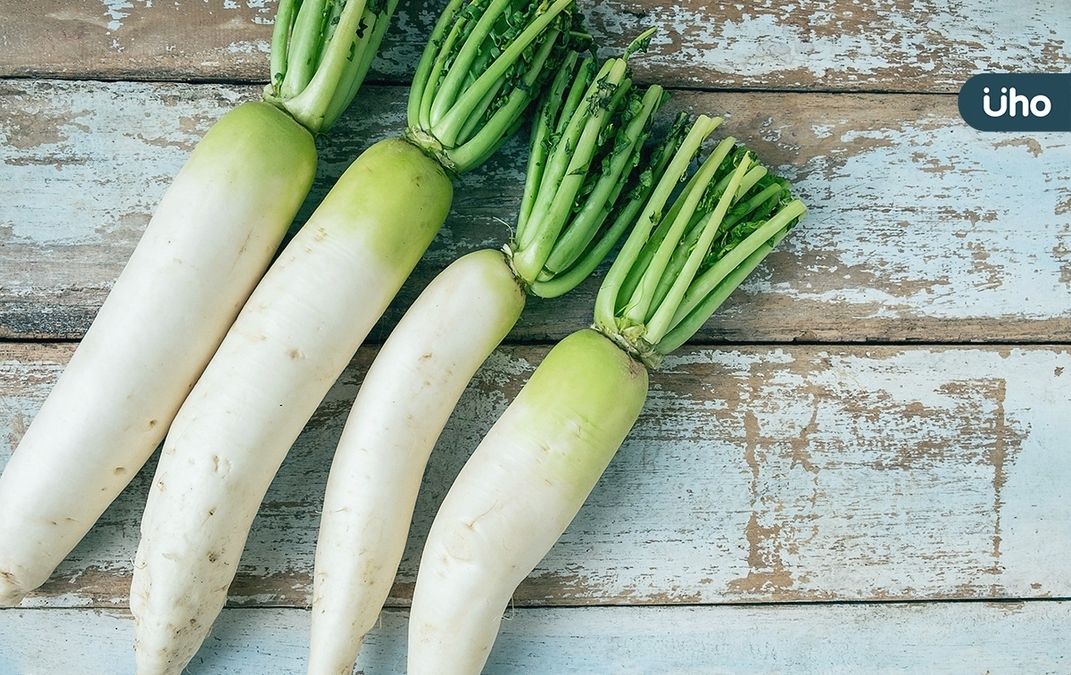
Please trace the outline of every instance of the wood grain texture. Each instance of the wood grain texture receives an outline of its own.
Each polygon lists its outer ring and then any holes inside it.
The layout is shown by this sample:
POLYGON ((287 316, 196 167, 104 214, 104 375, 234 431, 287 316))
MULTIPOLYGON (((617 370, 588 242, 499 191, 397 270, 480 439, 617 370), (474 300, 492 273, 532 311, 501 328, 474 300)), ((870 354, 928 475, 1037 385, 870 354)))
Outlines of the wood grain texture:
MULTIPOLYGON (((896 673, 900 675, 1064 675, 1069 667, 1067 627, 1071 621, 1071 603, 1065 602, 814 605, 544 609, 516 609, 504 623, 485 670, 486 674, 525 673, 533 675, 685 674, 722 675, 782 674, 807 675, 858 675, 862 673, 896 673)), ((0 643, 12 647, 0 657, 0 675, 76 672, 86 675, 125 675, 133 672, 133 624, 127 612, 113 610, 0 610, 0 643), (38 635, 64 635, 60 645, 40 650, 38 635)), ((212 633, 186 671, 191 675, 236 675, 250 673, 305 674, 309 628, 309 612, 297 609, 230 610, 223 611, 212 633)), ((367 675, 404 675, 406 613, 388 610, 365 641, 355 672, 367 675)))
MULTIPOLYGON (((1071 142, 1066 134, 983 134, 960 121, 954 99, 947 96, 677 92, 661 119, 680 109, 726 116, 722 130, 753 146, 765 162, 788 177, 810 210, 806 219, 697 336, 696 341, 900 341, 981 342, 1066 341, 1071 337, 1071 142)), ((0 86, 0 338, 77 338, 83 333, 132 250, 160 196, 204 130, 236 102, 257 95, 253 87, 117 83, 9 82, 0 86)), ((453 210, 442 232, 371 339, 380 340, 432 276, 464 252, 505 242, 519 202, 527 151, 519 137, 490 162, 459 180, 453 210)), ((349 162, 366 146, 399 130, 404 122, 404 88, 368 87, 323 148, 318 181, 298 221, 303 220, 349 162)), ((510 340, 554 340, 589 321, 598 275, 565 299, 532 302, 510 340)))
MULTIPOLYGON (((637 34, 651 25, 659 29, 648 58, 636 61, 639 77, 674 87, 862 91, 956 92, 971 75, 987 71, 1066 71, 1071 65, 1071 16, 1062 0, 1032 0, 994 5, 986 0, 857 3, 850 0, 795 0, 748 3, 651 0, 580 0, 579 5, 591 32, 607 52, 620 50, 637 34)), ((0 76, 187 81, 267 81, 267 59, 276 4, 273 0, 180 0, 164 3, 145 0, 85 2, 0 0, 0 45, 0 76)), ((431 27, 445 3, 440 0, 402 0, 371 72, 373 81, 408 81, 431 27)))
MULTIPOLYGON (((0 76, 151 81, 196 81, 267 82, 270 45, 277 4, 276 0, 180 0, 172 2, 105 0, 98 2, 71 2, 67 0, 41 0, 31 4, 10 0, 0 0, 0 16, 6 18, 0 28, 0 41, 6 48, 0 55, 0 76)), ((441 3, 419 0, 401 3, 368 78, 395 80, 409 77, 413 70, 441 3)))
MULTIPOLYGON (((1071 350, 1059 347, 969 348, 800 346, 686 349, 652 377, 652 392, 641 418, 574 523, 514 597, 517 605, 636 605, 895 600, 1065 598, 1071 595, 1071 571, 1064 562, 1071 547, 1071 417, 1071 350)), ((230 601, 233 606, 307 605, 318 514, 332 451, 373 350, 362 351, 325 400, 294 447, 266 497, 252 531, 230 601)), ((407 605, 421 545, 438 504, 469 453, 545 353, 546 346, 518 346, 499 349, 473 380, 431 458, 414 519, 409 545, 389 603, 407 605)), ((47 585, 25 602, 29 607, 124 606, 141 511, 153 470, 149 463, 47 585)), ((3 463, 66 361, 70 345, 0 345, 0 433, 3 463)))

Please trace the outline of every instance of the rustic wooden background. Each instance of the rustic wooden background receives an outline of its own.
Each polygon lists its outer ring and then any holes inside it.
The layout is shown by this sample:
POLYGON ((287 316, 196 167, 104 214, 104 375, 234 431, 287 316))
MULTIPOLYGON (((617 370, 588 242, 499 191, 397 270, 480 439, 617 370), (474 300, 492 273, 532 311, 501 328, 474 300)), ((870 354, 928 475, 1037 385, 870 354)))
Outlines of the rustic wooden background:
MULTIPOLYGON (((747 142, 794 183, 810 215, 694 339, 656 373, 646 411, 577 519, 516 596, 487 673, 978 674, 1071 674, 1071 134, 979 133, 957 115, 956 92, 974 73, 1071 70, 1071 9, 1066 0, 873 2, 850 0, 777 0, 747 4, 664 0, 581 0, 591 30, 611 54, 649 24, 660 28, 650 53, 633 61, 639 81, 663 83, 676 94, 669 108, 725 115, 724 131, 747 142)), ((202 133, 235 102, 256 97, 265 78, 273 0, 0 0, 0 467, 15 446, 122 267, 166 186, 202 133)), ((376 344, 428 279, 462 252, 503 242, 520 194, 525 150, 515 141, 490 163, 460 180, 452 216, 415 275, 300 438, 262 506, 229 604, 189 673, 304 673, 312 558, 320 502, 334 442, 376 344)), ((0 675, 133 673, 132 624, 125 605, 140 514, 153 464, 149 463, 47 585, 15 609, 0 610, 0 675)), ((367 674, 404 673, 406 612, 420 547, 437 504, 471 449, 553 341, 589 321, 596 279, 565 299, 530 303, 522 322, 476 377, 434 453, 393 595, 357 666, 367 674)), ((402 0, 367 87, 323 147, 321 171, 306 213, 353 157, 403 124, 406 83, 441 1, 402 0)))

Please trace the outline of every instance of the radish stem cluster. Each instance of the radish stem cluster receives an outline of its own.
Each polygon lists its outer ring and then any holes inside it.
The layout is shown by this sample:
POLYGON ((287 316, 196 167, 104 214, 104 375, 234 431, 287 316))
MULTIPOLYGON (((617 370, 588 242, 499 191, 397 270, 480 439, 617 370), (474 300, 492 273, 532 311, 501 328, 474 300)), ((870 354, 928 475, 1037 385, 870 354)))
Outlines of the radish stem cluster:
POLYGON ((264 98, 284 109, 314 134, 331 128, 354 98, 368 71, 399 0, 281 0, 277 11, 271 45, 271 79, 264 91, 264 98))
POLYGON ((560 296, 589 276, 614 246, 628 225, 628 205, 645 197, 647 183, 643 178, 653 170, 650 165, 636 172, 632 171, 643 161, 650 163, 652 157, 640 157, 657 112, 668 98, 661 86, 654 84, 641 93, 633 86, 626 58, 649 42, 653 29, 639 36, 621 58, 608 59, 597 71, 594 59, 573 52, 559 71, 533 122, 527 174, 515 234, 505 250, 520 280, 531 293, 544 297, 560 296), (624 207, 618 204, 624 195, 624 207))
POLYGON ((451 0, 435 26, 416 69, 408 100, 406 137, 453 173, 463 173, 483 163, 522 123, 522 115, 570 49, 590 42, 590 37, 581 31, 573 0, 555 0, 551 4, 538 0, 451 0))
POLYGON ((765 256, 797 224, 806 210, 801 201, 792 198, 787 182, 769 174, 766 168, 756 163, 754 153, 729 137, 718 143, 696 170, 688 168, 704 140, 723 120, 703 115, 697 118, 676 157, 663 174, 601 286, 595 304, 595 327, 616 341, 649 366, 657 367, 662 357, 687 341, 765 256), (684 180, 684 189, 675 189, 684 180))

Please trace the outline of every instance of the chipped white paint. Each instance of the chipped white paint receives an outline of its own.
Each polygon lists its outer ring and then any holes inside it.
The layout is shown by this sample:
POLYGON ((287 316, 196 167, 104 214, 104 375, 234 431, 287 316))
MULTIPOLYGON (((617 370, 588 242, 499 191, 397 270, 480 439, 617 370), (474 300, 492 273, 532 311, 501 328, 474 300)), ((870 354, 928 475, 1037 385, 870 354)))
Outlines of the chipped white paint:
MULTIPOLYGON (((944 116, 908 120, 886 129, 844 129, 831 139, 832 153, 813 157, 795 172, 794 186, 811 210, 806 222, 786 241, 788 248, 812 258, 806 276, 824 280, 822 290, 768 286, 762 289, 822 305, 858 306, 861 319, 874 314, 894 318, 925 316, 951 320, 980 316, 1031 320, 1069 314, 1071 255, 1071 139, 1060 133, 1024 135, 981 133, 944 116)), ((814 129, 819 138, 832 136, 827 126, 814 129)))
MULTIPOLYGON (((750 350, 698 351, 669 362, 648 407, 610 470, 563 541, 583 549, 588 559, 612 561, 613 571, 577 570, 583 582, 626 597, 666 595, 668 600, 720 601, 731 598, 814 599, 1014 594, 1020 589, 1060 597, 1071 582, 1071 573, 1061 570, 1059 551, 1071 550, 1071 488, 1060 485, 1071 478, 1071 456, 1061 451, 1071 430, 1062 411, 1069 408, 1070 353, 1041 350, 846 350, 750 350), (1041 567, 1054 571, 1057 588, 1037 577, 1041 567), (668 560, 681 565, 670 578, 659 575, 668 560), (669 524, 664 528, 638 514, 646 511, 669 524), (696 365, 696 358, 708 360, 711 370, 696 365), (631 509, 619 508, 625 494, 631 509)), ((560 546, 546 559, 542 572, 558 576, 578 559, 572 546, 560 546)))
POLYGON ((226 53, 239 54, 270 54, 270 41, 261 40, 250 42, 235 42, 230 44, 225 47, 226 53))
POLYGON ((166 187, 210 125, 237 102, 249 96, 249 90, 210 86, 202 97, 185 101, 179 110, 171 92, 154 86, 118 82, 102 89, 59 83, 39 88, 32 85, 21 91, 4 92, 5 104, 26 105, 22 119, 7 118, 0 123, 4 180, 0 181, 0 228, 4 229, 6 242, 44 247, 74 243, 90 246, 119 239, 135 242, 166 187))
POLYGON ((894 2, 852 3, 773 2, 769 0, 755 3, 641 3, 647 15, 637 22, 635 3, 589 2, 583 7, 594 23, 612 35, 635 35, 638 24, 659 26, 648 55, 642 59, 642 68, 664 68, 675 71, 699 85, 721 80, 759 86, 826 86, 887 89, 890 76, 898 80, 891 88, 913 91, 912 80, 932 81, 944 91, 956 91, 971 74, 988 70, 1021 69, 1044 60, 1046 69, 1061 71, 1071 62, 1066 31, 1052 30, 1069 19, 1064 0, 1039 0, 995 6, 983 0, 970 0, 951 6, 944 2, 900 3, 894 2))
MULTIPOLYGON (((974 73, 989 71, 1067 70, 1071 65, 1068 15, 1063 0, 1032 0, 994 5, 986 0, 860 3, 853 0, 819 2, 687 3, 663 0, 581 0, 580 5, 597 40, 608 49, 618 50, 649 25, 659 29, 650 55, 635 59, 638 69, 672 86, 739 86, 769 88, 954 92, 974 73)), ((37 10, 6 0, 6 27, 14 44, 33 39, 33 55, 10 50, 0 56, 0 74, 107 78, 130 73, 132 69, 159 69, 169 80, 189 77, 191 73, 214 79, 266 80, 266 62, 233 46, 268 40, 275 6, 271 0, 181 0, 154 4, 146 0, 100 0, 91 12, 69 9, 54 10, 43 25, 37 10), (100 31, 85 31, 87 22, 100 26, 100 31)), ((421 47, 445 2, 437 0, 412 0, 400 3, 372 73, 401 83, 411 78, 421 47)))
MULTIPOLYGON (((241 4, 235 0, 223 0, 222 9, 230 11, 240 10, 244 7, 252 11, 252 20, 256 23, 270 23, 275 11, 275 2, 268 0, 247 0, 241 4)), ((113 33, 123 28, 125 19, 131 16, 132 11, 137 11, 135 4, 126 0, 98 0, 104 5, 104 16, 108 18, 107 25, 108 33, 113 33)), ((145 10, 150 10, 154 7, 152 0, 138 0, 138 5, 145 10)), ((211 6, 210 0, 203 0, 203 4, 211 6)), ((114 48, 118 43, 113 43, 114 48)), ((179 6, 178 1, 174 5, 179 6)))
POLYGON ((109 20, 107 25, 109 32, 117 31, 122 25, 122 20, 129 16, 129 12, 123 10, 133 9, 133 4, 124 0, 101 0, 105 8, 105 13, 109 20))

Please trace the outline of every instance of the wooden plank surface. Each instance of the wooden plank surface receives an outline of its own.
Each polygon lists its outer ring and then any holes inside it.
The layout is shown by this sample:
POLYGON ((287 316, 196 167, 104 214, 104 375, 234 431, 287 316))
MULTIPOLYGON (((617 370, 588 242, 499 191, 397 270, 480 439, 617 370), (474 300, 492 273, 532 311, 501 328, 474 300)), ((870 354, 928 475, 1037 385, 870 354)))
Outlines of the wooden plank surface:
MULTIPOLYGON (((487 665, 487 674, 578 675, 606 672, 651 675, 753 675, 858 675, 862 673, 895 673, 899 675, 1064 675, 1071 668, 1067 629, 1071 621, 1071 603, 1065 602, 808 605, 541 609, 516 609, 505 622, 487 665)), ((0 613, 0 642, 13 648, 0 656, 0 675, 75 672, 92 675, 133 672, 133 625, 128 613, 116 610, 14 610, 12 620, 0 613), (62 641, 42 650, 37 635, 63 635, 62 641)), ((236 675, 250 673, 305 675, 310 616, 300 609, 262 609, 258 610, 224 610, 207 642, 186 671, 191 675, 236 675)), ((367 638, 355 671, 367 675, 404 675, 406 613, 388 610, 367 638)))
MULTIPOLYGON (((788 177, 811 211, 803 223, 720 311, 719 321, 698 334, 697 341, 1065 341, 1071 338, 1071 138, 1066 134, 984 134, 968 128, 959 117, 954 98, 948 96, 677 92, 662 121, 679 108, 726 116, 722 130, 753 146, 767 163, 788 177)), ((77 338, 83 333, 128 257, 161 194, 205 129, 237 101, 257 95, 253 87, 7 81, 0 88, 0 338, 77 338)), ((468 250, 505 243, 520 197, 526 150, 520 137, 488 164, 460 179, 451 218, 372 339, 378 340, 437 271, 468 250)), ((323 149, 320 175, 300 222, 362 148, 397 131, 404 122, 404 87, 369 87, 323 149)), ((527 341, 557 338, 589 320, 597 277, 564 300, 532 303, 511 339, 527 341)))
MULTIPOLYGON (((650 58, 636 65, 642 78, 676 87, 859 91, 956 92, 971 75, 981 71, 1027 71, 1042 62, 1053 73, 1071 68, 1071 15, 1064 0, 1037 0, 995 4, 986 0, 860 3, 850 0, 743 3, 726 2, 688 3, 665 0, 582 0, 579 4, 592 33, 607 50, 619 50, 647 26, 658 27, 650 58)), ((173 2, 110 0, 92 2, 0 0, 0 76, 154 80, 267 81, 267 58, 275 7, 273 0, 181 0, 173 2)), ((379 81, 405 81, 411 76, 426 36, 445 1, 415 0, 401 3, 370 75, 379 81)))
MULTIPOLYGON (((609 56, 647 25, 659 27, 649 53, 632 61, 639 81, 665 84, 675 93, 663 120, 678 109, 724 115, 723 133, 736 135, 792 181, 811 213, 690 344, 656 373, 646 411, 573 525, 517 593, 487 673, 703 673, 829 675, 868 673, 1069 673, 1071 648, 1071 444, 1071 135, 975 133, 959 119, 955 94, 965 80, 979 72, 1065 72, 1071 69, 1071 14, 1065 0, 858 3, 854 0, 695 3, 664 0, 580 0, 589 27, 609 56)), ((274 0, 0 1, 0 469, 9 456, 118 274, 168 183, 204 131, 237 102, 256 97, 265 79, 274 0)), ((345 414, 379 342, 422 286, 441 268, 469 249, 503 244, 520 195, 526 149, 519 138, 488 164, 459 180, 453 212, 424 261, 303 433, 264 500, 226 610, 190 673, 304 673, 312 558, 323 485, 345 414)), ((139 521, 153 466, 152 459, 52 579, 20 608, 0 610, 0 675, 132 672, 132 625, 125 607, 139 521)), ((553 341, 588 323, 597 277, 564 299, 530 303, 521 322, 471 384, 429 465, 408 548, 382 620, 362 652, 359 673, 404 673, 406 616, 422 540, 453 475, 553 341)), ((402 0, 364 90, 322 149, 318 180, 297 226, 354 156, 403 125, 406 86, 424 38, 445 0, 402 0)))
MULTIPOLYGON (((972 348, 827 346, 755 347, 685 349, 655 374, 645 412, 575 522, 515 596, 517 605, 622 605, 900 600, 1062 598, 1071 596, 1071 571, 1065 559, 1071 548, 1071 457, 1065 440, 1071 436, 1071 350, 1061 347, 972 348)), ((372 351, 363 349, 298 440, 267 496, 255 523, 231 597, 231 605, 305 605, 310 598, 312 561, 320 503, 333 448, 372 351)), ((421 544, 438 504, 464 460, 546 351, 545 345, 502 347, 477 375, 448 426, 429 464, 407 551, 390 603, 404 607, 410 596, 421 544)), ((125 606, 140 514, 153 469, 150 462, 48 584, 24 603, 29 607, 125 606)), ((69 345, 0 346, 0 438, 5 438, 0 463, 7 456, 70 353, 69 345)))

